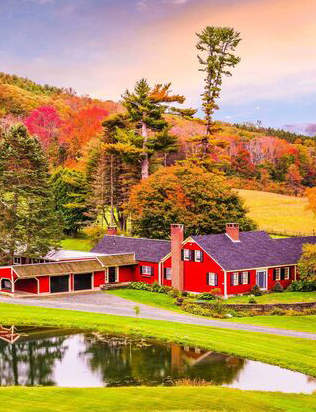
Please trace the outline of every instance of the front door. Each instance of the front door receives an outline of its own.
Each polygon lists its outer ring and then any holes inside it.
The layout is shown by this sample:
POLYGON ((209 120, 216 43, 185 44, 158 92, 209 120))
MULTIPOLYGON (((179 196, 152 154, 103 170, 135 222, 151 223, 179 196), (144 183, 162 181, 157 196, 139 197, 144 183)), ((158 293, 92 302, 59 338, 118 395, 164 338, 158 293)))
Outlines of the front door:
POLYGON ((109 267, 108 270, 108 282, 111 283, 115 283, 116 281, 116 276, 117 268, 115 267, 109 267))
POLYGON ((257 272, 257 286, 261 287, 259 288, 262 289, 267 289, 267 271, 265 270, 260 270, 258 271, 257 272))

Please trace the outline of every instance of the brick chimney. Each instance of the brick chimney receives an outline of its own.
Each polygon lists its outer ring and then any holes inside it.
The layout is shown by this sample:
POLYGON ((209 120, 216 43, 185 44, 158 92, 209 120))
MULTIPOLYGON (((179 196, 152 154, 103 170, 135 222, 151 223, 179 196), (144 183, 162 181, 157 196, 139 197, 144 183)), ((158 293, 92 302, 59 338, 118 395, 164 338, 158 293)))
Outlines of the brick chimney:
POLYGON ((183 263, 181 254, 182 248, 182 244, 184 236, 184 226, 181 224, 172 224, 171 227, 171 268, 172 266, 171 272, 172 286, 177 289, 181 291, 183 290, 184 284, 183 263))
POLYGON ((237 242, 239 242, 240 241, 239 236, 239 224, 235 223, 227 223, 226 226, 226 235, 230 237, 232 241, 237 242))
POLYGON ((107 231, 107 235, 111 235, 112 236, 117 235, 118 231, 117 233, 117 228, 114 226, 108 226, 107 231))

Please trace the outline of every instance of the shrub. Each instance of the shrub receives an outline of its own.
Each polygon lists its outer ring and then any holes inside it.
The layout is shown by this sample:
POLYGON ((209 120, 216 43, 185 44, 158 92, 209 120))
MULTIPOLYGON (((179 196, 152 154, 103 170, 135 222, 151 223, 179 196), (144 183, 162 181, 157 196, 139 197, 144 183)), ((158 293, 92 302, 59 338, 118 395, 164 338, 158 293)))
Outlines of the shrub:
POLYGON ((225 308, 223 303, 221 302, 223 301, 218 300, 214 303, 213 307, 213 311, 217 314, 221 315, 225 312, 225 308))
POLYGON ((284 289, 282 285, 278 282, 276 282, 272 289, 273 292, 277 292, 279 293, 283 292, 283 288, 284 289))
POLYGON ((253 296, 251 296, 248 301, 249 304, 257 304, 257 302, 253 296))
POLYGON ((262 294, 262 292, 260 288, 258 287, 260 286, 254 285, 251 290, 251 294, 253 294, 255 296, 261 296, 262 294))
POLYGON ((286 314, 286 311, 283 309, 276 307, 270 312, 269 313, 270 315, 281 316, 286 314))
POLYGON ((167 294, 172 297, 175 298, 181 297, 180 296, 181 292, 179 290, 172 288, 171 287, 171 291, 170 289, 167 294))
POLYGON ((214 296, 218 296, 222 295, 222 292, 220 288, 215 288, 211 290, 211 294, 216 295, 214 296))
POLYGON ((216 296, 215 295, 211 293, 205 292, 206 293, 202 293, 197 296, 198 299, 201 300, 215 300, 216 298, 216 296))
POLYGON ((150 291, 151 289, 151 285, 143 282, 131 282, 128 286, 129 289, 141 290, 150 291))
POLYGON ((312 280, 301 280, 297 281, 294 281, 289 285, 288 290, 292 291, 303 292, 315 291, 316 289, 316 281, 312 280))

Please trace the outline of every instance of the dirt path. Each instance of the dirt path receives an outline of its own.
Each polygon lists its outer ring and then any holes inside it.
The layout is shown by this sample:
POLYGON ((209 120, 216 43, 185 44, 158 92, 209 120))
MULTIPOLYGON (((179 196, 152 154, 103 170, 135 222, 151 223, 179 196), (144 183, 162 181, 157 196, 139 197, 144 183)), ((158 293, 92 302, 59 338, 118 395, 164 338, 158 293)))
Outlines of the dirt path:
POLYGON ((135 317, 134 305, 138 305, 140 309, 140 318, 159 320, 189 324, 222 328, 272 334, 283 336, 302 338, 316 340, 316 333, 301 332, 246 324, 235 323, 211 319, 197 317, 161 309, 138 303, 133 302, 113 295, 100 292, 101 293, 74 295, 68 295, 51 298, 44 298, 36 299, 26 298, 22 299, 0 296, 0 302, 15 304, 19 304, 49 308, 54 308, 113 315, 135 317))

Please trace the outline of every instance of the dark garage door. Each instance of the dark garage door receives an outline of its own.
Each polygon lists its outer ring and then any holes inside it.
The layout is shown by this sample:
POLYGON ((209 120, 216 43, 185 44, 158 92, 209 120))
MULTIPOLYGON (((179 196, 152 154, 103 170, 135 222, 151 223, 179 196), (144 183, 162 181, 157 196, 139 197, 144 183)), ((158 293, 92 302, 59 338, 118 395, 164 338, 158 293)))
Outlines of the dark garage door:
POLYGON ((50 278, 50 287, 51 293, 64 292, 68 292, 69 290, 69 275, 65 275, 63 276, 55 276, 50 278))
POLYGON ((92 287, 92 274, 90 273, 86 273, 88 274, 80 274, 74 275, 74 289, 75 291, 80 290, 84 290, 91 289, 92 287))

